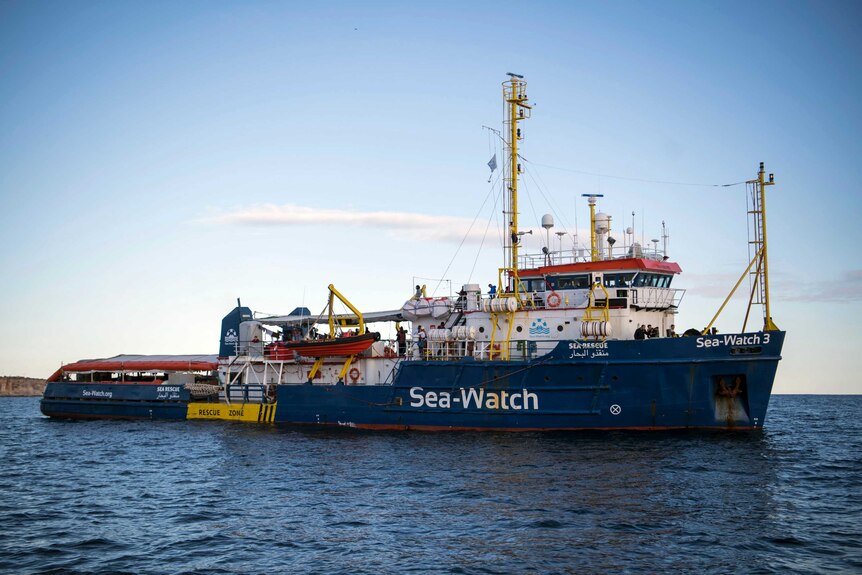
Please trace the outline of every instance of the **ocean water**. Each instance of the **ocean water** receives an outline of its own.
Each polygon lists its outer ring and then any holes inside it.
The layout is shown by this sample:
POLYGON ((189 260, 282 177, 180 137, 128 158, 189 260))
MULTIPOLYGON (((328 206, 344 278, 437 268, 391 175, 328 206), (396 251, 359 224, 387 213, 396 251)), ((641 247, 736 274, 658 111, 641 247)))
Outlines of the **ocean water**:
POLYGON ((260 574, 289 573, 351 574, 452 573, 862 573, 862 396, 775 396, 763 432, 516 434, 484 433, 376 433, 347 430, 292 429, 219 422, 68 422, 42 418, 36 398, 0 398, 0 573, 260 574))

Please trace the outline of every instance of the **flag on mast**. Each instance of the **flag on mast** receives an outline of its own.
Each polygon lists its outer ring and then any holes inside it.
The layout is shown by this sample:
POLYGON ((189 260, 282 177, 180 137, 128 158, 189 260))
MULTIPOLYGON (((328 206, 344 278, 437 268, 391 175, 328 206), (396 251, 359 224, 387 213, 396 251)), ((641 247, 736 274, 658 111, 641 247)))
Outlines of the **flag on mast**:
POLYGON ((492 173, 496 170, 497 166, 497 165, 496 152, 487 164, 489 167, 492 173))

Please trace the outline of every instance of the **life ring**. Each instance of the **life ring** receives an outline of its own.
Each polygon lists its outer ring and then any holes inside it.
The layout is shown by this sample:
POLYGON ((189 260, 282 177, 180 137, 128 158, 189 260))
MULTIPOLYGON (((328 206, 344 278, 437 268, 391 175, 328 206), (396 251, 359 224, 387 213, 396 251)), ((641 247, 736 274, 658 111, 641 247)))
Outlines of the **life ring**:
POLYGON ((356 383, 361 375, 359 369, 355 367, 354 367, 350 369, 349 374, 352 383, 356 383))
POLYGON ((550 308, 556 308, 560 305, 561 301, 560 295, 553 291, 547 298, 546 304, 550 308))
POLYGON ((489 358, 492 360, 498 359, 502 356, 501 347, 500 343, 494 343, 489 352, 489 358))

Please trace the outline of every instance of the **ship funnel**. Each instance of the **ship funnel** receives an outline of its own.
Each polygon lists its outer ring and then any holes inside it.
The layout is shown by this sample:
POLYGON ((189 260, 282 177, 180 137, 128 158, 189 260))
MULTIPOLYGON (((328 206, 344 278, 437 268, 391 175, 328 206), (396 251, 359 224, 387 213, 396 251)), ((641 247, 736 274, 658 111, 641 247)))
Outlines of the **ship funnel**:
MULTIPOLYGON (((240 341, 240 323, 253 319, 250 308, 238 305, 222 319, 222 324, 220 338, 219 356, 224 358, 237 355, 240 341)), ((239 305, 239 298, 237 302, 239 305)))

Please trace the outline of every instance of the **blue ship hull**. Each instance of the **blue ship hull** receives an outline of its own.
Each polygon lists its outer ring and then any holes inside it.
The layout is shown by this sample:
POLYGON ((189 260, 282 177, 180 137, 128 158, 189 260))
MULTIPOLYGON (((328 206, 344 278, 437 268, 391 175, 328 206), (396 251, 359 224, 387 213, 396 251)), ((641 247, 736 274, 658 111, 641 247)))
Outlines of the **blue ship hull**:
MULTIPOLYGON (((649 430, 693 428, 756 429, 763 427, 785 332, 765 332, 746 334, 599 342, 563 341, 548 355, 528 361, 479 361, 468 357, 457 361, 403 361, 392 385, 345 385, 279 384, 273 422, 283 424, 343 426, 368 429, 465 430, 505 430, 510 431, 616 429, 649 430)), ((166 395, 158 385, 53 383, 47 385, 41 404, 42 413, 56 417, 95 419, 186 419, 190 399, 186 389, 166 395)))
POLYGON ((392 386, 329 386, 297 385, 279 386, 275 423, 334 425, 373 429, 464 430, 546 430, 724 428, 755 429, 763 426, 785 332, 771 332, 754 334, 627 341, 587 342, 561 342, 550 355, 531 361, 499 361, 481 362, 468 359, 456 362, 412 361, 403 363, 392 386))

